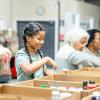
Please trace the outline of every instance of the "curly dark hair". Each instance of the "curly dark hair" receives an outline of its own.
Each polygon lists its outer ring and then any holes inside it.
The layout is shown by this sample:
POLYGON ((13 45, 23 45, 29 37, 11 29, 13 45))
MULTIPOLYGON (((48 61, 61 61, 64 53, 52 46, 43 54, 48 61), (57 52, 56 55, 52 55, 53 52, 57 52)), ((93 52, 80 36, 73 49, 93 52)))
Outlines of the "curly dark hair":
POLYGON ((94 40, 95 36, 95 35, 98 31, 100 34, 100 30, 96 29, 89 29, 91 30, 87 30, 87 31, 89 35, 89 37, 88 42, 86 46, 88 47, 89 44, 94 40))

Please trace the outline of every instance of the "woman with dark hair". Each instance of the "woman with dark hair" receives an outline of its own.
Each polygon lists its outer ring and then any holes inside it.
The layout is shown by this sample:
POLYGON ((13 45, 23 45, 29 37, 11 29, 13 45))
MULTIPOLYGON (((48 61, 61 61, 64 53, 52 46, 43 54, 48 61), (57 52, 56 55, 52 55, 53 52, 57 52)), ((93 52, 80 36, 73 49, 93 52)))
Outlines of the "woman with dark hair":
POLYGON ((96 56, 100 56, 100 31, 96 29, 91 29, 87 31, 90 37, 89 36, 88 42, 86 47, 88 48, 85 48, 85 52, 87 52, 91 54, 96 56))
POLYGON ((54 73, 52 71, 47 69, 45 65, 46 64, 48 64, 54 67, 52 68, 55 69, 57 68, 57 65, 55 61, 49 57, 43 57, 43 55, 41 51, 40 50, 40 49, 42 46, 44 42, 46 32, 45 31, 45 30, 40 24, 36 23, 30 23, 28 24, 27 24, 24 30, 23 41, 24 39, 24 45, 25 47, 23 49, 19 50, 17 54, 16 53, 15 61, 17 73, 17 79, 18 81, 22 81, 32 79, 41 77, 45 75, 46 73, 46 75, 50 75, 54 73))

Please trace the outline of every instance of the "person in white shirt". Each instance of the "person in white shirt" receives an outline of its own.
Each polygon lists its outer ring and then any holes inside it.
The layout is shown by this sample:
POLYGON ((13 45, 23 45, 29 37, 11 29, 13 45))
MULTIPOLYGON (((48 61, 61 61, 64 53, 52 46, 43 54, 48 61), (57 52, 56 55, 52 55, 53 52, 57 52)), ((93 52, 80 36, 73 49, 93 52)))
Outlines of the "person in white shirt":
POLYGON ((99 57, 96 57, 87 53, 85 53, 83 52, 84 48, 86 45, 88 41, 89 37, 88 33, 83 29, 79 27, 74 27, 72 28, 67 32, 65 36, 65 40, 64 44, 59 50, 56 56, 55 60, 57 63, 59 67, 58 66, 57 72, 59 72, 63 70, 63 69, 67 69, 71 70, 74 69, 78 69, 81 65, 81 67, 86 66, 93 66, 97 67, 100 66, 100 59, 97 58, 99 57))

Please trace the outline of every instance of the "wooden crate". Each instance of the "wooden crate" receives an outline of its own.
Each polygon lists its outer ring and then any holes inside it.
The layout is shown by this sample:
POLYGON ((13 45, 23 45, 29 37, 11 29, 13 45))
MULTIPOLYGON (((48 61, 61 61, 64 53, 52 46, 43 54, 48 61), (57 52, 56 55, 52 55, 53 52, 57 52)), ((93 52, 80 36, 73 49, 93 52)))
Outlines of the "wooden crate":
POLYGON ((77 82, 82 82, 84 80, 94 80, 98 85, 100 82, 100 77, 98 76, 94 76, 86 75, 88 76, 78 75, 65 75, 59 74, 55 74, 55 76, 54 74, 52 78, 54 78, 52 80, 60 81, 64 81, 77 82))
POLYGON ((37 97, 33 97, 22 95, 9 94, 0 94, 0 100, 47 100, 42 98, 37 97))
MULTIPOLYGON (((5 95, 4 94, 7 94, 7 95, 16 95, 18 97, 22 98, 22 97, 20 97, 20 95, 23 96, 24 98, 26 97, 27 98, 27 97, 33 98, 33 100, 38 100, 38 98, 40 98, 39 100, 51 100, 51 93, 52 93, 52 90, 47 88, 43 89, 43 88, 42 89, 37 87, 26 87, 26 86, 18 86, 18 85, 4 85, 1 90, 1 94, 5 95), (36 99, 34 99, 35 97, 36 99)), ((71 93, 72 95, 70 97, 63 98, 61 100, 73 100, 74 99, 74 100, 79 100, 82 99, 80 98, 80 93, 79 92, 60 91, 61 93, 64 92, 64 93, 71 93)), ((31 99, 26 99, 26 100, 31 100, 31 99)), ((24 100, 24 99, 21 99, 21 100, 24 100)))
POLYGON ((93 77, 91 76, 96 77, 100 77, 100 68, 94 68, 96 69, 86 70, 66 70, 62 72, 64 75, 69 75, 82 76, 89 76, 93 77))
POLYGON ((85 97, 81 100, 92 100, 92 95, 90 95, 85 97))
MULTIPOLYGON (((30 87, 36 87, 45 88, 49 88, 50 90, 50 86, 55 85, 58 87, 56 90, 60 90, 61 88, 60 87, 65 87, 65 88, 62 88, 65 90, 66 87, 66 90, 67 91, 69 91, 69 90, 67 90, 67 88, 73 87, 78 88, 82 88, 82 82, 75 82, 63 81, 49 80, 42 80, 34 79, 36 80, 31 80, 23 82, 20 82, 13 85, 16 85, 30 87), (44 85, 46 87, 41 87, 44 85)), ((80 94, 81 92, 80 97, 82 98, 91 94, 95 91, 100 91, 100 87, 99 86, 93 89, 87 90, 81 90, 81 91, 80 94)), ((70 92, 71 91, 72 91, 71 89, 70 92)), ((77 90, 76 92, 78 92, 77 90)))

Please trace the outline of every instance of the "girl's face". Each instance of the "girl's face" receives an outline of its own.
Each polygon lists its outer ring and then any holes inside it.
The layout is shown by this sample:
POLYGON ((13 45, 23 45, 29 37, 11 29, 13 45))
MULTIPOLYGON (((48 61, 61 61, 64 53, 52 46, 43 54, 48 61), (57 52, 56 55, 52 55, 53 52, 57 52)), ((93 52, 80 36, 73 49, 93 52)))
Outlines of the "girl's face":
POLYGON ((73 46, 76 50, 80 51, 84 51, 83 50, 86 45, 88 41, 87 37, 82 37, 80 41, 74 43, 73 46))
POLYGON ((98 31, 95 35, 95 37, 92 42, 92 44, 96 50, 100 50, 100 33, 98 31))
POLYGON ((28 49, 39 50, 42 46, 44 42, 45 36, 45 31, 40 31, 37 35, 30 37, 28 37, 27 41, 28 49))

